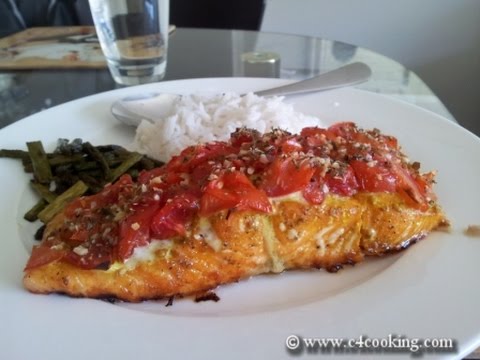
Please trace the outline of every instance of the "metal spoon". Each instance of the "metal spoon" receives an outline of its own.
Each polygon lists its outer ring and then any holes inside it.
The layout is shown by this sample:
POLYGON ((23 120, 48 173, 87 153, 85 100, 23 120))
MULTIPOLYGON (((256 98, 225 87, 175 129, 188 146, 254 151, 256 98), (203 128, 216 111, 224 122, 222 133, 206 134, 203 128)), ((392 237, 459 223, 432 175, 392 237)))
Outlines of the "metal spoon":
MULTIPOLYGON (((283 86, 261 91, 253 92, 257 95, 262 96, 282 96, 312 92, 323 91, 341 87, 350 86, 364 82, 371 76, 371 69, 365 64, 360 62, 356 62, 316 76, 312 78, 283 86)), ((143 119, 152 122, 156 119, 160 119, 169 115, 173 107, 174 102, 181 95, 162 93, 152 93, 128 97, 116 101, 112 104, 111 111, 114 117, 123 123, 132 126, 138 126, 143 119)))

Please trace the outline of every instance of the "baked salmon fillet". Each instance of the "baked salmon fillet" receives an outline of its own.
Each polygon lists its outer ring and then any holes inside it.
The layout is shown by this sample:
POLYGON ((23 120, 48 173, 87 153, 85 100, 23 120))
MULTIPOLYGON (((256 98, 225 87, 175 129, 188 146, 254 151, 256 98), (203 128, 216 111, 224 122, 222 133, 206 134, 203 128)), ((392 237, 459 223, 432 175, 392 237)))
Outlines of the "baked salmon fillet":
POLYGON ((227 142, 216 142, 189 147, 164 166, 141 174, 135 183, 127 174, 96 195, 76 199, 48 224, 41 244, 35 247, 25 269, 24 286, 33 293, 62 293, 77 297, 112 297, 131 302, 201 293, 221 285, 264 273, 278 273, 285 270, 319 268, 335 272, 345 265, 353 265, 368 256, 381 256, 404 249, 447 221, 433 194, 434 172, 420 174, 420 164, 410 161, 402 152, 395 138, 381 134, 377 129, 366 131, 351 123, 339 123, 327 129, 307 128, 296 135, 278 129, 262 135, 251 129, 238 129, 227 142))

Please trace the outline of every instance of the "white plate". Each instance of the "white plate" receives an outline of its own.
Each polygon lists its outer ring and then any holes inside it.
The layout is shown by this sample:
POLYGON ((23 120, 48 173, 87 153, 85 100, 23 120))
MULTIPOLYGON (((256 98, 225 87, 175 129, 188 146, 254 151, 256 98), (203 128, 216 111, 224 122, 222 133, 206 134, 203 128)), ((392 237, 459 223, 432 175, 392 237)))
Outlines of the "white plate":
MULTIPOLYGON (((364 127, 376 127, 397 137, 408 154, 422 163, 423 169, 438 169, 437 194, 453 225, 451 233, 435 233, 400 255, 368 261, 333 275, 323 271, 291 272, 276 276, 265 276, 223 287, 218 290, 221 302, 195 303, 189 300, 178 301, 171 307, 165 307, 165 301, 139 304, 110 304, 102 301, 30 294, 21 287, 22 271, 28 256, 29 228, 20 216, 33 200, 27 185, 28 178, 17 161, 1 159, 0 213, 2 237, 0 256, 0 319, 3 329, 0 344, 3 359, 47 358, 52 359, 130 358, 146 359, 207 357, 211 359, 284 358, 290 356, 285 347, 286 336, 357 338, 363 334, 371 338, 387 338, 390 333, 411 338, 451 338, 457 340, 458 352, 447 356, 463 357, 480 344, 480 291, 478 285, 480 270, 480 239, 465 237, 462 232, 469 224, 480 224, 480 166, 480 140, 460 126, 422 109, 375 94, 351 89, 333 91, 290 98, 297 110, 323 118, 328 122, 352 120, 364 127)), ((258 90, 286 82, 278 80, 229 78, 174 81, 117 90, 74 101, 31 116, 0 131, 0 148, 25 148, 25 142, 39 139, 52 148, 57 138, 81 137, 96 144, 114 143, 127 144, 132 140, 133 131, 115 122, 109 115, 109 106, 115 99, 138 92, 163 91, 186 93, 198 90, 239 91, 258 90)))

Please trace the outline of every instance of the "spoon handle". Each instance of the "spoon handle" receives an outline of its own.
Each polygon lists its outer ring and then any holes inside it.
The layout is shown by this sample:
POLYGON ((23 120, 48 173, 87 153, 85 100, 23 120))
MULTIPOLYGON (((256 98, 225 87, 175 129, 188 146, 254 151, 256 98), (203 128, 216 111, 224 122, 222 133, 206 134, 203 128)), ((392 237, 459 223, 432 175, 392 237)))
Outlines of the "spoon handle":
POLYGON ((359 62, 355 62, 325 73, 323 73, 312 78, 287 85, 270 89, 255 92, 256 95, 263 96, 272 96, 289 95, 326 90, 353 85, 366 81, 371 75, 371 69, 366 64, 359 62))

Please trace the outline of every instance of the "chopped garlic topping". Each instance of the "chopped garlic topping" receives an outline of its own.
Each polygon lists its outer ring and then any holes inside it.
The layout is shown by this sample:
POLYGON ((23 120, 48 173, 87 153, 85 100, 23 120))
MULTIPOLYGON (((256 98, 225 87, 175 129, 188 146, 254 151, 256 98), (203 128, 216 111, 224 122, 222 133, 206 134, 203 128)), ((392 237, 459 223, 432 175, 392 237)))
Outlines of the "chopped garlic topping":
POLYGON ((88 254, 89 250, 81 245, 78 246, 73 249, 73 251, 74 253, 80 256, 84 256, 84 255, 88 254))
POLYGON ((136 231, 140 228, 140 224, 136 222, 132 224, 131 223, 131 228, 136 231))

